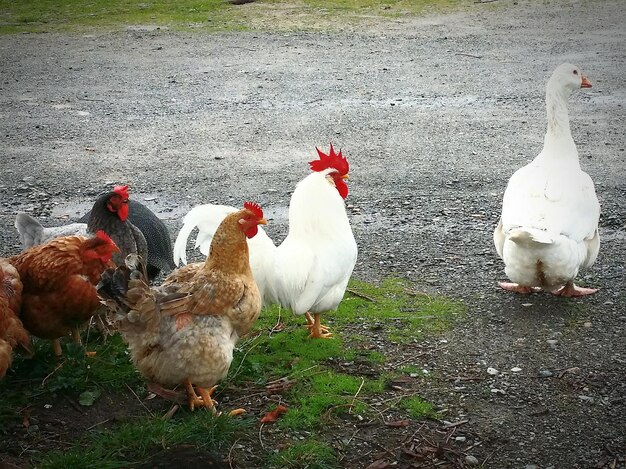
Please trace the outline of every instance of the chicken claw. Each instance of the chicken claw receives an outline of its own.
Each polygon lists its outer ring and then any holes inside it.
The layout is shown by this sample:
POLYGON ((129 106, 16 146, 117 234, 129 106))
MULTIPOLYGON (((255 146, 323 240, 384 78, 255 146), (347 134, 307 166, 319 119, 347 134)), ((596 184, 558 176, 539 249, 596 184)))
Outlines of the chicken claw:
POLYGON ((192 384, 188 378, 185 383, 188 395, 188 402, 189 406, 192 411, 197 407, 204 407, 210 410, 214 413, 216 413, 215 407, 216 401, 211 398, 213 393, 217 388, 217 384, 208 390, 207 390, 196 385, 196 389, 200 395, 200 396, 197 395, 192 384))
POLYGON ((307 321, 306 327, 310 330, 309 338, 320 338, 329 339, 333 337, 333 334, 329 332, 329 327, 321 324, 320 314, 315 312, 313 316, 308 312, 304 314, 307 321))

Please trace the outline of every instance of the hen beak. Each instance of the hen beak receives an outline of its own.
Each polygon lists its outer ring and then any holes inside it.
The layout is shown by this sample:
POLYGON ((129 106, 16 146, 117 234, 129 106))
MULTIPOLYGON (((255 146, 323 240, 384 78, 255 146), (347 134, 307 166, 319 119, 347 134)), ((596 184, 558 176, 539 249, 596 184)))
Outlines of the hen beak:
POLYGON ((349 175, 347 174, 343 175, 340 177, 345 180, 349 180, 349 175))
POLYGON ((588 78, 584 75, 582 75, 581 84, 581 88, 591 88, 592 86, 592 85, 588 78))
POLYGON ((265 218, 261 218, 258 222, 258 224, 263 225, 267 225, 267 220, 265 218))

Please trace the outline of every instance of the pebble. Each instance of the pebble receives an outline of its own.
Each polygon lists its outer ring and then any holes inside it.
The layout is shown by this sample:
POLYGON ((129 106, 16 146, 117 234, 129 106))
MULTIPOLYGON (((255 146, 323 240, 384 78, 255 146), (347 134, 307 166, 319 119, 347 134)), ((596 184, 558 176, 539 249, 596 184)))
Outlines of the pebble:
POLYGON ((579 395, 578 397, 581 401, 585 402, 592 403, 594 402, 594 398, 589 396, 583 395, 579 395))
POLYGON ((469 465, 474 466, 479 464, 479 462, 477 458, 471 455, 467 455, 465 458, 465 462, 469 465))
POLYGON ((538 466, 537 466, 533 464, 529 464, 525 466, 524 469, 538 469, 538 466))
POLYGON ((539 376, 542 377, 552 377, 553 375, 553 373, 549 370, 540 370, 539 372, 539 376))
POLYGON ((511 370, 510 371, 514 372, 518 372, 522 371, 522 368, 516 366, 516 367, 511 368, 511 370))
POLYGON ((487 368, 487 373, 491 375, 495 375, 499 374, 499 371, 496 369, 492 367, 488 367, 490 368, 487 368))
POLYGON ((506 394, 506 391, 502 389, 496 388, 491 388, 490 391, 495 394, 502 394, 502 395, 506 394))
POLYGON ((552 339, 548 339, 546 342, 552 347, 554 347, 558 344, 558 340, 552 339))
POLYGON ((460 436, 459 437, 455 437, 455 441, 460 442, 466 442, 466 437, 460 436))

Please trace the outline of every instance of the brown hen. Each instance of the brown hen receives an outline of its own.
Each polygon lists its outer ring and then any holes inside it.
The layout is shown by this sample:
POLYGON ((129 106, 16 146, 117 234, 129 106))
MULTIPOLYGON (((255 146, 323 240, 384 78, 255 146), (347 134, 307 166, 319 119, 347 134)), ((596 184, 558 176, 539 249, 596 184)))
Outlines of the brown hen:
POLYGON ((22 300, 22 285, 17 270, 11 265, 7 259, 0 258, 0 378, 4 377, 12 362, 12 353, 14 348, 19 345, 31 354, 29 333, 24 328, 18 316, 22 300))
POLYGON ((258 224, 266 224, 262 211, 258 205, 247 202, 244 209, 228 215, 220 225, 213 239, 208 258, 204 263, 187 266, 170 274, 161 286, 152 288, 148 285, 143 264, 136 255, 127 256, 126 266, 108 270, 103 275, 98 291, 104 303, 117 313, 114 320, 129 346, 134 363, 147 379, 159 385, 150 388, 168 399, 176 394, 159 386, 174 387, 181 384, 186 387, 190 409, 201 406, 214 410, 214 402, 211 396, 217 382, 225 377, 233 357, 234 347, 240 336, 249 331, 261 310, 260 293, 251 273, 246 237, 252 237, 258 232, 258 224))
POLYGON ((112 266, 111 256, 119 250, 110 237, 100 230, 95 237, 68 236, 55 239, 46 244, 35 246, 9 259, 11 263, 18 271, 23 285, 21 315, 21 319, 26 329, 35 336, 52 340, 54 351, 57 356, 61 356, 60 338, 71 332, 75 342, 80 342, 79 327, 88 320, 100 306, 99 300, 95 287, 105 269, 112 266))

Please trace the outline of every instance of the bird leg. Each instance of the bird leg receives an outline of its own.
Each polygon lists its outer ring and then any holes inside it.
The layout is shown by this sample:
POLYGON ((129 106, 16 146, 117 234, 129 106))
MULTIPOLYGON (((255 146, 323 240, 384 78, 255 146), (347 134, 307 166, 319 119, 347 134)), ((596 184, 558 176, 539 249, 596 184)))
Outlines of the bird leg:
POLYGON ((504 290, 524 294, 529 294, 540 290, 539 288, 535 287, 522 286, 516 283, 504 282, 498 282, 499 286, 504 290))
POLYGON ((82 345, 81 337, 80 336, 80 332, 78 326, 74 326, 72 329, 72 338, 73 342, 77 344, 82 345))
POLYGON ((307 322, 306 326, 310 331, 309 338, 321 338, 328 339, 333 337, 333 334, 329 332, 329 327, 321 324, 320 313, 314 313, 314 319, 308 311, 305 315, 307 322))
POLYGON ((200 396, 197 395, 191 382, 188 378, 185 382, 185 386, 187 390, 188 396, 188 403, 191 411, 193 411, 195 407, 204 407, 210 410, 214 413, 216 413, 215 406, 217 402, 212 399, 211 396, 217 387, 217 384, 208 390, 207 390, 196 385, 196 389, 200 395, 200 396))
POLYGON ((57 339, 53 339, 52 342, 53 351, 54 353, 57 358, 61 358, 62 354, 61 343, 60 345, 60 341, 57 337, 57 339))
POLYGON ((150 382, 147 386, 147 390, 167 400, 175 402, 181 405, 184 401, 184 397, 181 392, 165 388, 157 383, 150 382))
POLYGON ((576 286, 573 281, 567 283, 563 288, 551 293, 556 296, 569 297, 574 297, 585 296, 590 295, 596 293, 598 289, 587 288, 581 287, 576 286))

